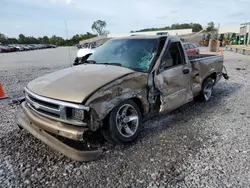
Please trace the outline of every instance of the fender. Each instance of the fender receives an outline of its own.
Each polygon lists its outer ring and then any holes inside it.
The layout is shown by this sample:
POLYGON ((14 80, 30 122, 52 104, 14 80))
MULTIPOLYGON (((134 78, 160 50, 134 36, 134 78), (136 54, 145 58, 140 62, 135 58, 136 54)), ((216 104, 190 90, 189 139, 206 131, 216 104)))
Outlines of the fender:
POLYGON ((101 88, 97 91, 86 101, 85 105, 89 106, 91 110, 90 111, 90 119, 92 127, 88 127, 92 130, 96 130, 102 126, 102 122, 111 111, 115 107, 119 105, 124 100, 132 98, 136 98, 140 100, 143 105, 143 112, 147 113, 149 110, 149 104, 147 100, 147 73, 135 72, 119 79, 115 80, 109 84, 101 88))
MULTIPOLYGON (((203 83, 205 79, 209 77, 215 73, 217 76, 216 70, 215 72, 215 68, 214 70, 213 68, 208 71, 210 72, 208 72, 203 76, 201 84, 202 83, 203 83)), ((216 79, 216 78, 215 77, 215 79, 216 79)))

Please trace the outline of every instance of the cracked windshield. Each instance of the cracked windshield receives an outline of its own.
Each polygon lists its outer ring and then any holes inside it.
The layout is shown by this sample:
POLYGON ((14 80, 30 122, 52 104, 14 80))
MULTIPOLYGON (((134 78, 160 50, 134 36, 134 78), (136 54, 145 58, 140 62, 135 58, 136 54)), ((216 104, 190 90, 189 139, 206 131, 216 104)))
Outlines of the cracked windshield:
POLYGON ((250 184, 249 170, 250 166, 250 130, 249 126, 250 118, 250 21, 249 0, 207 1, 165 0, 104 0, 0 0, 0 183, 0 187, 59 187, 114 188, 160 188, 231 187, 248 188, 250 184))

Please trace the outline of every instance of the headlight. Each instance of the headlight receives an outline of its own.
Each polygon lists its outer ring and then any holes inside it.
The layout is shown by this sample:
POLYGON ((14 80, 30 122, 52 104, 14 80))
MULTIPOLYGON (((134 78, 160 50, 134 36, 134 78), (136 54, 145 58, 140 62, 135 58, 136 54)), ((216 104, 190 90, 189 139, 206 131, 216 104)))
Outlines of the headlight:
POLYGON ((84 120, 84 110, 78 109, 72 109, 72 119, 80 120, 84 120))

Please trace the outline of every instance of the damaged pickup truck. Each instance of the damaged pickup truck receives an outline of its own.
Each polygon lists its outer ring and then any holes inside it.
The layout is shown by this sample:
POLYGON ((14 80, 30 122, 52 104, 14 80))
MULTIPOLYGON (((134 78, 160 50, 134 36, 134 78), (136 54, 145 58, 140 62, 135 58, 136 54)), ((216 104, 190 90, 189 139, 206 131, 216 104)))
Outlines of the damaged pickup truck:
POLYGON ((195 55, 189 56, 186 54, 180 39, 172 36, 157 36, 134 36, 123 38, 112 39, 101 46, 92 54, 78 62, 76 66, 68 68, 43 76, 32 81, 25 88, 25 101, 21 103, 23 111, 18 120, 18 125, 27 130, 36 137, 54 149, 74 160, 81 161, 86 161, 93 160, 101 154, 101 150, 93 151, 82 151, 64 143, 58 138, 80 141, 84 140, 86 131, 91 132, 100 131, 109 142, 117 144, 125 144, 134 141, 137 137, 142 127, 143 120, 153 114, 165 114, 197 98, 203 101, 208 101, 212 95, 213 87, 222 77, 229 79, 223 65, 223 55, 195 55))

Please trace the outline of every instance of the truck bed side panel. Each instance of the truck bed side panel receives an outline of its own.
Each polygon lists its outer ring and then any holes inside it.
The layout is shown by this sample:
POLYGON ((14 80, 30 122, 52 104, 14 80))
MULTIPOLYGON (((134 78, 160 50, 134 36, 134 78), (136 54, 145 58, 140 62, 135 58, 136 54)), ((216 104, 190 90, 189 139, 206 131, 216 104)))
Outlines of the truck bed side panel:
POLYGON ((198 72, 201 79, 201 81, 202 81, 210 75, 214 73, 219 74, 222 72, 223 68, 223 63, 224 57, 221 55, 199 55, 195 57, 203 57, 195 59, 194 56, 189 56, 191 60, 190 61, 192 65, 193 69, 193 75, 197 75, 198 72))

